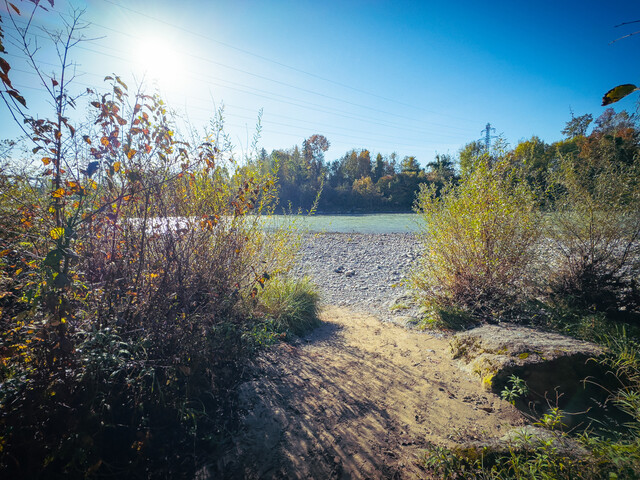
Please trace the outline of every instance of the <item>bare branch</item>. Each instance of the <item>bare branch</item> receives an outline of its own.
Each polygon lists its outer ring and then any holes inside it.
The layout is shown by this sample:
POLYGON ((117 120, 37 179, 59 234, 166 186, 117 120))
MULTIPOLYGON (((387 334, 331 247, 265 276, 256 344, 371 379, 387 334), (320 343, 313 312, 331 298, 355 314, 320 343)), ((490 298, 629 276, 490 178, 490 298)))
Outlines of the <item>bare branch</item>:
POLYGON ((626 25, 637 23, 640 23, 640 20, 636 20, 634 21, 624 22, 617 25, 616 24, 614 28, 620 27, 626 25))
POLYGON ((610 45, 619 41, 620 40, 633 36, 640 33, 640 31, 636 31, 618 38, 610 42, 609 45, 610 45))

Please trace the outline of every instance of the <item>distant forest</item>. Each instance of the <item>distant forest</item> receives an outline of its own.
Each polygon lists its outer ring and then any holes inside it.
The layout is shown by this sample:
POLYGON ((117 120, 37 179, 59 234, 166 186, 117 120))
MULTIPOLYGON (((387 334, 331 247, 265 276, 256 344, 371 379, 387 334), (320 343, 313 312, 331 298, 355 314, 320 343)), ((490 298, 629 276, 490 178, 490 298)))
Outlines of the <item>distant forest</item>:
POLYGON ((401 159, 394 153, 388 155, 374 154, 369 150, 351 150, 339 159, 329 162, 325 161, 324 155, 330 144, 328 139, 322 135, 314 135, 305 140, 302 145, 283 150, 273 150, 269 155, 263 148, 256 160, 262 170, 277 171, 280 198, 279 209, 309 211, 318 198, 317 213, 332 213, 411 212, 421 184, 432 184, 438 189, 449 183, 454 183, 472 167, 473 159, 481 155, 505 158, 531 183, 544 190, 546 174, 557 166, 561 158, 572 157, 578 163, 597 154, 608 157, 612 156, 622 163, 630 163, 638 147, 640 135, 636 118, 625 111, 617 113, 610 107, 594 121, 591 114, 570 118, 562 132, 565 139, 549 144, 535 136, 520 142, 511 149, 500 137, 487 152, 483 141, 473 141, 463 146, 456 156, 438 153, 423 169, 415 156, 406 156, 401 159))

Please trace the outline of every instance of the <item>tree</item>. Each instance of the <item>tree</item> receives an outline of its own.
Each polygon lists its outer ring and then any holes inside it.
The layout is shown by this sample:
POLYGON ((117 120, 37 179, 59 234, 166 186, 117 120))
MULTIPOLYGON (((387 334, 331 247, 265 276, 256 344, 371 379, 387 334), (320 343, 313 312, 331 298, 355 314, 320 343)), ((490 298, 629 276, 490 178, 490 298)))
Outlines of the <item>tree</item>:
POLYGON ((595 120, 595 125, 594 132, 597 132, 606 134, 610 134, 624 129, 635 128, 635 123, 626 111, 622 111, 617 114, 613 108, 609 107, 595 120))
POLYGON ((324 168, 324 152, 326 152, 330 146, 330 142, 322 135, 316 134, 303 141, 303 149, 305 161, 309 172, 309 178, 312 183, 317 184, 321 182, 322 173, 324 168))
POLYGON ((480 141, 472 141, 464 146, 459 153, 459 157, 460 171, 463 176, 471 172, 477 159, 487 154, 485 148, 484 143, 480 141))
POLYGON ((427 166, 430 170, 428 173, 429 180, 443 184, 450 180, 455 176, 454 162, 449 154, 436 154, 434 161, 428 163, 427 166))
POLYGON ((376 161, 373 170, 372 180, 375 184, 381 177, 385 175, 385 161, 379 152, 376 157, 376 161))
POLYGON ((586 132, 589 126, 593 120, 593 116, 590 114, 586 114, 581 116, 575 117, 571 112, 572 119, 567 122, 565 128, 560 132, 568 138, 572 138, 580 136, 586 136, 586 132))
POLYGON ((368 177, 363 177, 354 181, 352 189, 354 194, 361 197, 363 205, 370 209, 374 207, 374 204, 376 200, 380 199, 381 195, 372 181, 371 177, 367 176, 368 177))
POLYGON ((396 152, 392 152, 387 163, 388 163, 387 168, 385 172, 385 175, 394 175, 399 172, 398 171, 398 167, 397 154, 396 152))
POLYGON ((342 160, 343 166, 343 171, 347 180, 351 185, 355 180, 372 175, 371 174, 371 162, 370 153, 367 149, 359 151, 353 150, 345 155, 342 160))
POLYGON ((421 168, 415 156, 405 156, 402 161, 400 167, 402 173, 413 173, 417 174, 421 169, 421 168))

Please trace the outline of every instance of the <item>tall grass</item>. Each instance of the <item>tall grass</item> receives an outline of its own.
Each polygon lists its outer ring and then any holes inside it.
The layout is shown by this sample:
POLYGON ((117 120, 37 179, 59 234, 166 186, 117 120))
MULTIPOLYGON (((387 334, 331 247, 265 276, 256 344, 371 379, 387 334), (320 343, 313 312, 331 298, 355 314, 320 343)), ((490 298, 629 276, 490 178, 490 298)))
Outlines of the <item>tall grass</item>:
POLYGON ((290 333, 300 336, 308 332, 320 324, 318 313, 318 296, 317 289, 308 278, 297 280, 279 276, 268 283, 258 297, 258 310, 262 312, 267 319, 271 320, 274 329, 279 332, 290 333))

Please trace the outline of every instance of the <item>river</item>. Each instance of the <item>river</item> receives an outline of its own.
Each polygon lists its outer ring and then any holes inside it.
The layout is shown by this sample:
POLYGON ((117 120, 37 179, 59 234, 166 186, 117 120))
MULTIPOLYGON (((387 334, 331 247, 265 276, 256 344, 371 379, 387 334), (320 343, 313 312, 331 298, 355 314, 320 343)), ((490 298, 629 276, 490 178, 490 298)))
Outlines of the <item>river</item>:
MULTIPOLYGON (((420 216, 413 214, 363 214, 361 215, 326 215, 298 216, 294 218, 295 227, 313 233, 321 232, 354 233, 415 233, 421 230, 420 216)), ((286 219, 280 216, 267 217, 267 224, 281 225, 286 219)))

